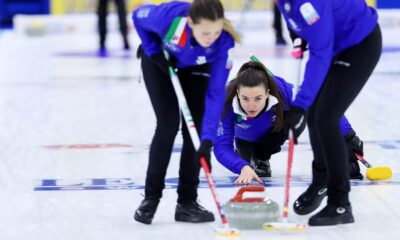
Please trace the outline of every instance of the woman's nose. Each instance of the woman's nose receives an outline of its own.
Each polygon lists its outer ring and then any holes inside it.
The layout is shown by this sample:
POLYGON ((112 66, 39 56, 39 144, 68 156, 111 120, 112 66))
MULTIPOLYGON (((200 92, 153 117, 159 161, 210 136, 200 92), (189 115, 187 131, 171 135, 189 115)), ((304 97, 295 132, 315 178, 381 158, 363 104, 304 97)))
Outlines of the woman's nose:
POLYGON ((249 107, 252 111, 255 107, 256 106, 255 103, 251 103, 250 102, 249 107))

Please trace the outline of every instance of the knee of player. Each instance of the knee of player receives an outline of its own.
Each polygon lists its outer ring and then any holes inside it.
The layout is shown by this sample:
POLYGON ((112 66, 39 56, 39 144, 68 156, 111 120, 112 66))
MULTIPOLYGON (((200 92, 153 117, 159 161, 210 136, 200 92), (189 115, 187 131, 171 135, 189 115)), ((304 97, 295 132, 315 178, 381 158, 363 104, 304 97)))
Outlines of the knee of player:
POLYGON ((157 121, 156 131, 159 132, 163 132, 161 133, 165 136, 168 136, 175 137, 179 129, 179 118, 171 121, 164 121, 166 120, 161 121, 157 121))

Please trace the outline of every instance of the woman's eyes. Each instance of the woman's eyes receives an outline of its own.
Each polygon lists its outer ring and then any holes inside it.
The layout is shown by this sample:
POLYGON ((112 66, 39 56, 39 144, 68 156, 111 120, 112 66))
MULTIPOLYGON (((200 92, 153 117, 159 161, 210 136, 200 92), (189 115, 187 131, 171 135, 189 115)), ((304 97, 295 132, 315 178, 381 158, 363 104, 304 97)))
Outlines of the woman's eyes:
MULTIPOLYGON (((247 102, 248 100, 249 102, 249 99, 244 97, 242 97, 242 100, 247 102)), ((255 101, 257 102, 259 102, 263 99, 261 98, 256 98, 255 101)))
POLYGON ((215 33, 214 34, 210 32, 202 33, 204 37, 205 36, 209 36, 213 34, 213 35, 217 36, 222 32, 220 31, 215 33))

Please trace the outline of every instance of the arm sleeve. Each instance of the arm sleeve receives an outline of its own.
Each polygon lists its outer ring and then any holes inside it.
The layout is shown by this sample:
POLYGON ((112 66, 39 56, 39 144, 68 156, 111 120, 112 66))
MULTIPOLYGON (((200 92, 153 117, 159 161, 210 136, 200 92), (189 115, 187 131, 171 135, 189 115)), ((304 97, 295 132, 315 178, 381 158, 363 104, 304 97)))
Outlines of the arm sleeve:
POLYGON ((348 120, 345 116, 346 115, 343 115, 340 121, 340 126, 342 133, 343 137, 344 136, 352 129, 352 127, 348 120))
POLYGON ((158 9, 156 5, 144 5, 134 10, 132 14, 133 23, 136 30, 140 38, 142 43, 142 47, 146 54, 146 55, 150 56, 156 53, 161 53, 162 51, 161 46, 160 29, 160 24, 163 20, 162 19, 164 14, 158 9))
MULTIPOLYGON (((309 44, 309 48, 310 56, 305 68, 304 80, 296 97, 292 105, 295 105, 304 108, 305 110, 312 104, 320 89, 325 79, 329 69, 333 55, 334 33, 333 27, 332 10, 329 3, 322 1, 312 6, 314 6, 320 17, 318 20, 310 25, 305 24, 306 27, 299 32, 299 35, 305 39, 309 44)), ((300 13, 298 17, 302 17, 300 13)), ((315 0, 310 2, 316 2, 315 0)))
POLYGON ((214 153, 216 158, 221 164, 234 173, 240 174, 241 170, 245 165, 250 165, 246 161, 239 157, 234 151, 233 140, 234 142, 234 113, 230 110, 227 115, 223 120, 219 122, 218 134, 215 140, 214 149, 214 153))
POLYGON ((217 131, 218 123, 221 118, 225 100, 225 88, 227 80, 229 75, 230 69, 227 65, 230 60, 228 57, 228 50, 234 46, 233 39, 231 41, 230 47, 225 48, 225 50, 219 52, 222 52, 220 57, 215 61, 211 63, 210 79, 205 99, 205 111, 203 116, 202 125, 202 129, 201 140, 208 139, 214 142, 217 131))
MULTIPOLYGON (((282 78, 275 75, 273 77, 281 93, 281 95, 280 95, 286 106, 289 106, 291 103, 292 105, 293 91, 293 84, 287 82, 282 78)), ((285 108, 284 110, 286 110, 285 108)))

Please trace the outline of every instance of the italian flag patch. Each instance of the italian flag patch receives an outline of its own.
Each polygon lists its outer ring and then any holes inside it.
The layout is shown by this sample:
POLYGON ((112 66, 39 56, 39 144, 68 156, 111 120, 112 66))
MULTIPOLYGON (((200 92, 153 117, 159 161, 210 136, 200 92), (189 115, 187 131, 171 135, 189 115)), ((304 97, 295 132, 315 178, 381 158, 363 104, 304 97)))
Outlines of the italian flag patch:
POLYGON ((242 120, 246 120, 253 119, 253 118, 249 116, 243 117, 242 115, 238 115, 237 120, 237 122, 241 122, 242 120))
POLYGON ((173 21, 166 36, 165 36, 164 40, 180 46, 180 47, 184 47, 187 39, 187 33, 186 28, 187 18, 185 17, 178 17, 173 20, 173 21))

